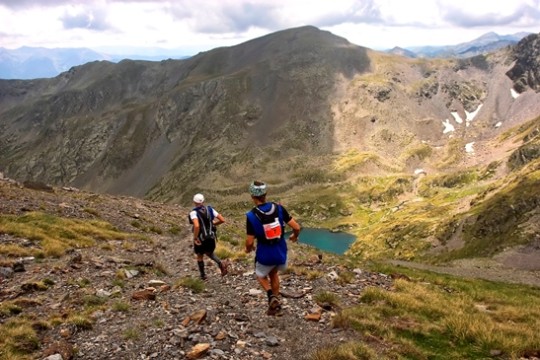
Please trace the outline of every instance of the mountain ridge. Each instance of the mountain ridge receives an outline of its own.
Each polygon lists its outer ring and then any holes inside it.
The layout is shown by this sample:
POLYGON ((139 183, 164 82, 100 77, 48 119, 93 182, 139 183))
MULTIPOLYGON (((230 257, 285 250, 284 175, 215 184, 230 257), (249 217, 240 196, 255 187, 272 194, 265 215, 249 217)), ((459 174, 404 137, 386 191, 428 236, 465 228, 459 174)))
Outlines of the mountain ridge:
POLYGON ((453 58, 451 57, 464 58, 471 57, 495 51, 508 46, 514 45, 532 33, 521 32, 513 34, 501 35, 494 32, 489 32, 469 41, 453 45, 431 46, 416 46, 405 49, 409 51, 408 56, 414 55, 414 57, 439 58, 453 58))
MULTIPOLYGON (((287 149, 291 155, 306 150, 321 154, 331 152, 334 147, 333 126, 327 119, 341 116, 347 112, 332 105, 335 89, 350 82, 355 73, 361 86, 354 90, 361 101, 353 106, 366 118, 355 125, 366 130, 392 126, 392 132, 414 129, 423 139, 436 142, 446 137, 442 131, 436 134, 436 117, 443 124, 453 111, 465 126, 466 113, 473 113, 485 100, 487 89, 482 81, 487 82, 490 66, 485 57, 477 64, 472 61, 449 62, 442 70, 449 79, 456 76, 457 83, 439 83, 438 76, 429 73, 429 65, 415 62, 399 64, 397 59, 382 57, 376 52, 352 45, 342 38, 333 37, 310 26, 278 33, 232 47, 215 49, 186 60, 154 62, 125 60, 119 63, 95 62, 75 68, 53 79, 28 81, 1 81, 0 88, 4 112, 11 108, 13 112, 6 119, 23 116, 13 128, 24 127, 24 123, 46 125, 43 121, 36 123, 21 105, 29 106, 30 101, 56 119, 57 114, 67 119, 83 112, 103 123, 109 140, 99 146, 104 152, 106 142, 118 143, 121 129, 114 113, 118 111, 126 132, 133 125, 127 120, 133 117, 150 137, 141 139, 141 143, 128 142, 129 149, 110 150, 104 157, 97 173, 114 164, 114 157, 124 157, 127 162, 122 168, 132 162, 144 148, 161 135, 163 145, 156 145, 156 149, 180 140, 185 146, 195 140, 198 135, 185 133, 192 125, 218 144, 223 141, 242 142, 244 147, 254 141, 264 148, 270 129, 274 128, 277 134, 283 134, 281 127, 291 128, 298 125, 303 140, 300 147, 287 149), (388 64, 390 70, 380 80, 373 82, 368 72, 375 68, 372 58, 388 64), (222 140, 208 134, 206 128, 216 126, 223 129, 222 140), (404 107, 404 115, 389 110, 385 104, 395 103, 404 107), (419 87, 415 94, 403 84, 405 80, 419 87), (214 120, 196 124, 198 117, 214 120), (294 46, 288 49, 282 45, 291 41, 294 46), (427 118, 421 123, 410 118, 427 118), (406 116, 407 112, 418 112, 418 115, 406 116), (313 119, 308 122, 303 120, 307 116, 313 119), (303 100, 292 104, 294 98, 303 100), (396 119, 391 125, 387 119, 396 119), (367 81, 361 80, 363 72, 367 81), (227 121, 223 127, 223 115, 227 121), (119 106, 111 112, 109 108, 119 106)), ((507 82, 505 94, 491 96, 493 103, 511 104, 510 89, 512 85, 501 72, 501 81, 507 82)), ((376 135, 362 130, 356 137, 349 132, 337 136, 339 144, 376 135)), ((493 127, 507 115, 493 107, 497 112, 487 125, 493 127)), ((518 122, 523 108, 515 108, 512 117, 518 122)), ((92 127, 94 123, 74 119, 84 127, 92 127)), ((68 185, 75 177, 65 177, 57 179, 68 185)), ((73 184, 84 187, 85 182, 80 178, 73 184)), ((473 128, 463 127, 461 131, 474 132, 473 128)), ((171 159, 186 156, 170 153, 171 159)), ((43 179, 53 181, 51 174, 43 179)))
POLYGON ((486 210, 485 206, 505 207, 498 191, 516 194, 516 189, 502 185, 522 180, 534 185, 537 140, 534 129, 540 109, 536 78, 538 56, 535 47, 538 35, 531 35, 514 47, 467 59, 410 59, 360 47, 311 26, 281 32, 232 47, 214 49, 189 59, 154 62, 126 60, 119 63, 95 62, 76 67, 53 79, 0 81, 0 169, 11 178, 75 187, 96 192, 134 196, 169 203, 189 203, 194 193, 203 191, 233 213, 246 207, 245 186, 253 179, 266 179, 279 199, 290 205, 309 226, 348 230, 369 241, 356 243, 351 251, 355 256, 409 259, 428 254, 431 247, 439 250, 436 259, 472 256, 468 251, 483 236, 470 237, 472 233, 486 233, 511 247, 533 241, 523 224, 528 224, 537 194, 532 191, 512 222, 502 212, 486 210), (392 227, 369 221, 405 201, 405 210, 391 215, 392 227), (464 226, 474 222, 478 211, 496 225, 464 226), (496 224, 505 224, 517 234, 502 237, 492 232, 509 232, 496 224), (411 223, 417 207, 428 216, 411 223), (464 231, 449 237, 456 226, 464 231), (461 252, 453 252, 453 238, 461 252), (469 205, 475 198, 480 207, 469 205), (524 145, 523 136, 533 140, 524 145), (446 199, 440 194, 454 193, 446 199))
MULTIPOLYGON (((129 55, 120 55, 111 53, 105 50, 98 50, 87 48, 49 48, 24 46, 16 49, 0 48, 0 79, 26 79, 49 78, 54 77, 63 72, 68 71, 71 67, 81 65, 88 62, 105 60, 117 63, 123 60, 134 60, 161 61, 169 59, 185 59, 196 55, 181 54, 178 50, 158 49, 152 49, 145 54, 133 52, 129 55)), ((515 44, 530 33, 520 33, 505 35, 499 35, 493 32, 489 32, 471 41, 456 45, 413 47, 406 49, 392 49, 386 51, 411 57, 468 57, 496 50, 506 46, 515 44)))

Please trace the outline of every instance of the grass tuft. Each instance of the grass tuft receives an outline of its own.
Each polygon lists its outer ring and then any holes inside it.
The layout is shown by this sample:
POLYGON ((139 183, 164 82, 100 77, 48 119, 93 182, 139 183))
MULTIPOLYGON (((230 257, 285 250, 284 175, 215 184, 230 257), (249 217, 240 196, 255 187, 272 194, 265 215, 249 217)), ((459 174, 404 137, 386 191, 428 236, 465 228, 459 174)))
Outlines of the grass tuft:
POLYGON ((377 353, 366 344, 358 343, 347 343, 345 344, 319 349, 310 355, 309 360, 361 360, 380 359, 384 359, 377 355, 377 353))
POLYGON ((320 305, 327 304, 334 306, 339 304, 339 298, 335 293, 326 291, 322 291, 322 292, 317 293, 313 298, 316 303, 320 305))
POLYGON ((204 291, 205 289, 205 285, 204 281, 198 278, 196 278, 188 276, 189 277, 184 277, 179 280, 176 285, 179 286, 189 289, 195 293, 200 293, 204 291))
POLYGON ((93 328, 93 321, 86 316, 82 315, 78 314, 80 315, 72 315, 68 318, 67 322, 70 324, 74 325, 79 330, 89 330, 93 328))

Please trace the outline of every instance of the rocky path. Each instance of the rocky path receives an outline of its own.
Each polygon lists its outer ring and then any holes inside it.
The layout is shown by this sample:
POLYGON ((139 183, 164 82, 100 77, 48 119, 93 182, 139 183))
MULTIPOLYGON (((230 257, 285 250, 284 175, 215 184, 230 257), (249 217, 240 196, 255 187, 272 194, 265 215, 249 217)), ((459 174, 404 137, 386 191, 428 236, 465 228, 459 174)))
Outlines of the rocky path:
POLYGON ((340 286, 337 274, 341 269, 330 268, 322 263, 302 264, 312 271, 320 272, 321 278, 310 280, 301 275, 286 274, 282 277, 283 303, 284 311, 282 316, 266 316, 266 297, 255 280, 251 264, 232 261, 229 274, 222 278, 214 264, 207 263, 209 279, 205 284, 205 289, 199 293, 178 284, 178 280, 187 276, 196 276, 195 262, 186 247, 177 246, 173 239, 161 239, 159 250, 151 249, 106 255, 83 251, 74 253, 63 261, 25 264, 25 272, 18 272, 2 283, 2 299, 20 301, 29 305, 23 312, 44 318, 65 318, 77 313, 94 323, 87 330, 85 324, 61 324, 45 331, 42 358, 58 360, 59 353, 64 359, 173 359, 196 358, 197 349, 202 349, 200 357, 217 359, 308 359, 315 349, 350 339, 354 335, 345 331, 331 328, 331 318, 338 309, 336 304, 318 304, 314 298, 319 292, 331 292, 338 298, 340 307, 356 304, 363 288, 367 286, 391 287, 391 278, 381 274, 370 274, 356 268, 351 282, 340 286), (30 284, 45 280, 55 283, 46 290, 39 291, 30 284), (169 269, 168 275, 156 276, 154 270, 158 262, 169 269), (125 278, 119 286, 118 274, 125 278))
MULTIPOLYGON (((356 303, 363 287, 369 285, 390 286, 390 280, 382 275, 366 274, 358 269, 354 280, 344 288, 331 279, 333 272, 322 264, 315 264, 311 267, 325 275, 319 279, 311 280, 292 274, 283 276, 282 287, 283 293, 298 298, 282 297, 284 312, 281 317, 266 316, 266 296, 255 281, 251 265, 240 263, 232 263, 230 274, 222 278, 214 267, 202 293, 196 293, 188 288, 175 286, 163 292, 158 292, 155 300, 130 301, 131 309, 126 314, 112 311, 99 312, 95 314, 97 324, 91 332, 76 334, 74 339, 79 345, 78 359, 106 358, 107 354, 115 354, 114 358, 131 359, 181 359, 189 356, 190 352, 198 346, 206 351, 209 358, 224 359, 306 359, 315 348, 326 345, 331 345, 350 338, 352 334, 330 328, 331 316, 337 309, 329 304, 324 309, 313 300, 314 295, 321 291, 329 291, 337 294, 341 304, 346 306, 356 303), (136 333, 130 339, 125 332, 130 329, 136 333)), ((177 263, 177 267, 171 275, 162 279, 168 284, 183 276, 189 275, 196 276, 194 260, 188 256, 182 256, 177 263)), ((139 288, 147 287, 153 277, 148 274, 133 279, 132 290, 124 289, 122 296, 128 296, 139 288)))

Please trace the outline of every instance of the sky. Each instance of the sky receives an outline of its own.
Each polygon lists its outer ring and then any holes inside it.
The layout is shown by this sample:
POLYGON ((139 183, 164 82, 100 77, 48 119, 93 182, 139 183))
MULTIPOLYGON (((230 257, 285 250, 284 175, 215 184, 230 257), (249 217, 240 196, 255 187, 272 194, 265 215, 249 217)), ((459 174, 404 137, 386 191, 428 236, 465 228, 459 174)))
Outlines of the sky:
POLYGON ((86 48, 120 54, 127 54, 152 48, 171 49, 182 55, 191 55, 223 46, 231 46, 281 30, 307 25, 312 25, 347 39, 352 43, 378 50, 388 49, 398 46, 405 48, 428 45, 453 45, 472 40, 488 32, 494 32, 503 35, 525 32, 540 33, 540 0, 309 0, 132 0, 0 0, 0 47, 15 49, 23 46, 55 48, 86 48))

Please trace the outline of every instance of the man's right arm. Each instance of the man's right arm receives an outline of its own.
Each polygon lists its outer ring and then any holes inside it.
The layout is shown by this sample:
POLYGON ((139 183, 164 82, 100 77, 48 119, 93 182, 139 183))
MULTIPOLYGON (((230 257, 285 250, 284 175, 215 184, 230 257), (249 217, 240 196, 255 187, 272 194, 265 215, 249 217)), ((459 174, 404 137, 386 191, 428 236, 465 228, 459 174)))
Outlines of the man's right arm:
POLYGON ((255 237, 252 235, 247 235, 246 240, 245 249, 246 253, 249 253, 254 250, 255 246, 254 245, 255 237))
POLYGON ((246 220, 246 238, 245 249, 246 253, 249 253, 255 249, 255 232, 251 223, 247 217, 246 220))

